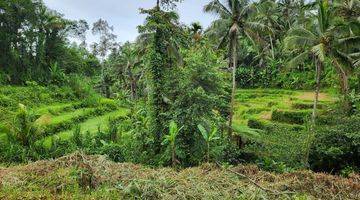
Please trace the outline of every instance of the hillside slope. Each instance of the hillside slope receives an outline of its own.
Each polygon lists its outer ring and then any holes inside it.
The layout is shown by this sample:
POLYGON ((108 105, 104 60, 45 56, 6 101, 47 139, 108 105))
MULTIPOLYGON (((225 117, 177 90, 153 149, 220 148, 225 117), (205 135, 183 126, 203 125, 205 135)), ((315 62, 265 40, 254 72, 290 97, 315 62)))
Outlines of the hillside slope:
POLYGON ((330 175, 301 171, 292 173, 276 174, 260 171, 256 166, 242 166, 226 168, 211 164, 205 164, 199 167, 189 168, 177 171, 170 168, 163 168, 153 169, 144 166, 126 163, 116 163, 109 161, 104 156, 87 156, 78 152, 52 161, 40 161, 26 165, 0 168, 0 199, 120 199, 241 199, 360 199, 360 175, 353 175, 348 179, 330 175), (244 178, 243 175, 251 179, 244 178))

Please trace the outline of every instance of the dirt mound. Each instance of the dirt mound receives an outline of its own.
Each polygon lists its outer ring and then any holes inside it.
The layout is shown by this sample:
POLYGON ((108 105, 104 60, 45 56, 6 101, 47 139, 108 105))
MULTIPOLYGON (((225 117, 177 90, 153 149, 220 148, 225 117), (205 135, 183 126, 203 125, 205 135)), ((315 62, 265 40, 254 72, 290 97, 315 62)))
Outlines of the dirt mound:
POLYGON ((293 173, 275 174, 262 171, 255 166, 241 166, 226 168, 211 164, 205 164, 199 167, 189 168, 178 171, 170 168, 162 168, 154 169, 140 165, 125 163, 115 163, 108 160, 103 156, 87 156, 79 152, 54 160, 37 162, 26 165, 7 168, 0 168, 0 199, 67 199, 71 198, 84 199, 96 199, 100 197, 106 199, 188 199, 286 199, 290 198, 313 199, 360 199, 360 175, 354 175, 348 179, 330 175, 301 171, 293 173))

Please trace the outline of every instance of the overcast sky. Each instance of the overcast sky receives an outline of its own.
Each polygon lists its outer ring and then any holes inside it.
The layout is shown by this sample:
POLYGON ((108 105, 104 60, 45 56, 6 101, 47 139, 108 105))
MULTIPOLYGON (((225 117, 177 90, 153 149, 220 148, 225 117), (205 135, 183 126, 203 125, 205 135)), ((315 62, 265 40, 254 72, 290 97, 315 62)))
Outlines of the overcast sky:
MULTIPOLYGON (((90 24, 96 21, 100 18, 107 20, 109 24, 114 26, 114 31, 118 38, 118 42, 133 41, 138 36, 137 26, 143 23, 146 16, 139 14, 139 8, 150 8, 154 6, 157 0, 44 0, 45 4, 50 8, 56 10, 61 13, 64 14, 65 18, 74 20, 85 19, 90 24)), ((202 12, 203 6, 211 0, 183 0, 185 1, 178 6, 177 10, 180 16, 180 21, 187 24, 196 21, 200 22, 205 28, 217 17, 202 12)), ((97 39, 88 34, 87 42, 90 43, 97 39)))

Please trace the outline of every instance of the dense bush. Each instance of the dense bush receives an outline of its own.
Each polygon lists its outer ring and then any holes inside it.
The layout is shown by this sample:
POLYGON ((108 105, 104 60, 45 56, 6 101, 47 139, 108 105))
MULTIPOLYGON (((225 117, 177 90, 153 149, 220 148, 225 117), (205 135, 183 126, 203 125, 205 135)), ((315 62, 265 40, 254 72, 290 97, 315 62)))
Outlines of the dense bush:
POLYGON ((227 97, 229 88, 225 81, 226 77, 224 73, 218 71, 224 64, 217 53, 211 50, 205 45, 204 46, 192 48, 183 52, 184 58, 184 67, 178 69, 178 71, 169 77, 169 83, 168 88, 172 88, 169 96, 171 99, 171 109, 168 116, 180 126, 184 126, 178 137, 179 146, 180 152, 179 159, 183 166, 195 165, 199 163, 204 159, 205 143, 197 127, 200 124, 206 125, 210 127, 214 126, 219 127, 219 133, 222 134, 221 124, 227 115, 228 111, 227 97))
POLYGON ((288 111, 276 110, 272 112, 272 117, 270 118, 274 121, 287 123, 294 124, 304 124, 311 113, 311 111, 288 111))
POLYGON ((310 162, 312 169, 318 171, 337 172, 348 167, 352 167, 355 169, 360 169, 360 116, 353 116, 351 117, 332 117, 336 118, 334 125, 322 125, 317 128, 316 133, 315 139, 312 146, 310 154, 310 162))

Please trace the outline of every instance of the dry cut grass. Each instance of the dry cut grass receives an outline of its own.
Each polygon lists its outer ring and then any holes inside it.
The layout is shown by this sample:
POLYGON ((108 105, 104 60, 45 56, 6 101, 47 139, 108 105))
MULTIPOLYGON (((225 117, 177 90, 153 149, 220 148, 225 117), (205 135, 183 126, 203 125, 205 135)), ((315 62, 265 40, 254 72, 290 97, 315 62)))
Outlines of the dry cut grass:
POLYGON ((78 152, 55 160, 45 161, 40 161, 26 165, 4 168, 0 168, 0 199, 131 199, 360 199, 360 176, 355 174, 348 178, 341 177, 307 171, 300 171, 292 173, 276 174, 261 171, 255 166, 220 167, 212 164, 205 164, 201 166, 179 170, 168 168, 159 168, 155 169, 130 163, 115 163, 108 160, 103 156, 88 156, 78 152), (247 178, 242 177, 244 174, 247 178))

